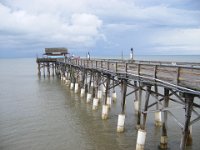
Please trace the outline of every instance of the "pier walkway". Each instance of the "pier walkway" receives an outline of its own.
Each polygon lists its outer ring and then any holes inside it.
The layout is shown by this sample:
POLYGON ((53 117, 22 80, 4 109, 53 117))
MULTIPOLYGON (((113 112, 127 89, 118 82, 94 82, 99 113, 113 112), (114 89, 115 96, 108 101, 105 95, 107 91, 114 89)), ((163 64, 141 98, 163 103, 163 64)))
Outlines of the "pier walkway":
POLYGON ((42 67, 44 76, 46 67, 47 73, 50 77, 50 70, 52 67, 52 74, 55 74, 60 77, 62 81, 66 83, 75 93, 80 93, 81 97, 85 96, 87 103, 93 103, 93 110, 97 110, 101 100, 102 106, 102 119, 108 119, 109 115, 109 109, 111 105, 117 99, 115 87, 120 87, 121 91, 121 112, 118 117, 117 132, 123 132, 124 130, 126 97, 132 95, 133 99, 135 113, 137 118, 137 122, 136 127, 138 131, 136 150, 140 150, 144 149, 146 134, 147 134, 146 127, 146 122, 148 113, 155 113, 155 125, 162 128, 162 133, 159 145, 160 149, 168 149, 167 121, 169 115, 175 121, 182 131, 182 136, 179 149, 184 150, 187 145, 192 145, 192 125, 200 120, 200 63, 175 62, 153 61, 119 60, 121 59, 79 59, 81 58, 73 59, 57 60, 49 58, 37 58, 38 68, 38 74, 42 75, 40 70, 42 67), (177 117, 173 110, 178 110, 178 109, 183 111, 184 118, 183 122, 177 117), (150 96, 154 98, 150 101, 150 96), (174 105, 175 102, 178 105, 174 105))

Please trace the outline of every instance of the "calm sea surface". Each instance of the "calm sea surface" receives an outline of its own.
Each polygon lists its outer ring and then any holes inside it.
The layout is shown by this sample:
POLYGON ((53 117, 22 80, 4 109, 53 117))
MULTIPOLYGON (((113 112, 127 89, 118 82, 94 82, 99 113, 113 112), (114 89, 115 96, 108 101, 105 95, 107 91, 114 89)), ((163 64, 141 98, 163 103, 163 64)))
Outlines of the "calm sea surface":
MULTIPOLYGON (((78 94, 74 94, 69 88, 62 84, 60 80, 56 77, 44 78, 45 77, 38 78, 37 73, 37 67, 34 59, 0 59, 0 150, 85 150, 135 150, 137 131, 135 130, 136 120, 133 107, 133 96, 127 97, 126 110, 125 133, 116 133, 117 119, 117 115, 121 112, 120 95, 120 90, 117 89, 118 98, 117 103, 113 104, 109 114, 109 119, 105 121, 101 120, 101 107, 100 105, 97 111, 92 111, 92 104, 86 104, 85 99, 81 99, 78 94)), ((148 114, 147 127, 147 137, 145 147, 146 150, 153 150, 158 148, 161 132, 161 128, 156 128, 154 125, 154 114, 148 114)), ((168 129, 169 145, 170 149, 175 150, 179 148, 181 136, 181 131, 171 117, 169 117, 168 124, 168 129)), ((193 146, 186 149, 191 150, 199 150, 200 146, 199 142, 200 136, 200 121, 193 126, 193 146)), ((183 56, 188 58, 173 56, 173 61, 180 60, 200 62, 200 56, 183 56)), ((176 110, 176 116, 183 122, 183 110, 176 110)), ((147 60, 146 57, 142 60, 147 60)))

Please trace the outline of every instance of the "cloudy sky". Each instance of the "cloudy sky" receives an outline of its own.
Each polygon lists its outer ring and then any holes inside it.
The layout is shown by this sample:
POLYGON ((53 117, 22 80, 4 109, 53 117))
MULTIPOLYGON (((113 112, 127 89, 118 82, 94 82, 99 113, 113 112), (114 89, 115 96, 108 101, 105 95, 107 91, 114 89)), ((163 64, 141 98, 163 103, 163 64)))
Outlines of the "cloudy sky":
POLYGON ((0 0, 0 57, 34 57, 38 54, 42 53, 45 47, 68 47, 72 53, 83 56, 88 50, 93 55, 118 56, 123 51, 124 55, 129 53, 132 46, 136 55, 171 55, 178 54, 187 55, 196 54, 200 55, 200 0, 0 0))

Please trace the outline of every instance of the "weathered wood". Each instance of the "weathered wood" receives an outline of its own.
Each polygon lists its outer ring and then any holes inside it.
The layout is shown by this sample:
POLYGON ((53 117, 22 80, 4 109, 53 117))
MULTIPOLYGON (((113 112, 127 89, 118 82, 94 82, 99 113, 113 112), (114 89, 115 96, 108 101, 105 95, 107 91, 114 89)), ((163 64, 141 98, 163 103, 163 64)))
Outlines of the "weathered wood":
MULTIPOLYGON (((192 110, 192 106, 198 105, 193 103, 193 99, 194 93, 198 96, 200 96, 200 64, 196 64, 196 67, 188 65, 185 63, 179 65, 175 62, 165 62, 143 61, 138 61, 106 59, 67 59, 67 62, 61 61, 57 59, 41 58, 43 59, 37 59, 37 62, 40 63, 40 68, 44 68, 44 75, 46 67, 49 75, 49 68, 55 64, 57 72, 63 76, 66 71, 66 66, 71 76, 71 82, 79 81, 80 71, 84 72, 82 76, 82 84, 85 85, 85 92, 87 92, 88 86, 91 93, 97 98, 97 93, 98 89, 101 84, 106 82, 105 99, 104 103, 107 104, 107 99, 110 95, 110 89, 113 89, 114 93, 114 87, 120 84, 119 82, 114 83, 114 78, 118 79, 121 83, 122 91, 122 97, 121 101, 122 113, 123 115, 125 112, 125 101, 127 96, 135 92, 135 98, 138 102, 137 126, 145 130, 145 126, 147 118, 147 113, 152 112, 157 112, 159 109, 164 112, 164 120, 162 128, 162 133, 160 146, 163 148, 167 148, 167 111, 170 115, 170 109, 172 109, 168 107, 169 100, 171 100, 182 105, 186 104, 185 127, 184 125, 183 136, 181 143, 181 149, 184 149, 188 138, 189 132, 190 119, 192 110), (176 96, 176 92, 186 93, 186 102, 180 98, 180 100, 174 100, 169 96, 176 96), (145 102, 143 114, 143 119, 141 123, 141 117, 142 91, 146 91, 145 102), (156 98, 156 102, 149 105, 149 100, 150 94, 156 98), (127 89, 127 85, 135 89, 127 94, 126 95, 127 89), (164 87, 164 95, 160 94, 157 85, 159 88, 164 87), (147 110, 151 107, 156 105, 156 110, 147 110), (91 81, 94 85, 95 88, 91 89, 91 81), (151 86, 155 86, 155 91, 151 90, 151 86), (159 104, 165 107, 163 108, 159 108, 158 105, 159 104), (111 86, 110 82, 111 76, 113 81, 111 86), (142 88, 147 85, 147 89, 142 88), (101 77, 104 79, 100 82, 101 77), (89 86, 87 81, 89 78, 89 86), (169 95, 169 90, 172 92, 169 95), (164 104, 161 104, 164 99, 164 104)), ((183 124, 179 126, 183 129, 183 124)), ((193 121, 198 121, 199 118, 195 118, 197 119, 193 121)), ((179 125, 181 123, 177 121, 179 125)))
POLYGON ((195 68, 197 69, 193 68, 180 68, 179 83, 179 85, 184 86, 189 88, 193 87, 193 89, 195 89, 200 90, 200 67, 199 69, 195 68))
POLYGON ((47 66, 47 71, 49 77, 50 75, 50 66, 48 61, 47 66))
MULTIPOLYGON (((129 63, 127 62, 123 62, 120 60, 116 61, 106 60, 83 60, 82 62, 84 67, 92 68, 96 68, 103 69, 111 71, 115 73, 128 73, 134 75, 140 75, 140 76, 153 81, 156 79, 176 85, 182 86, 185 87, 196 90, 200 90, 200 68, 187 67, 183 66, 178 66, 170 65, 170 63, 160 62, 141 62, 144 64, 139 64, 136 62, 129 63)), ((76 60, 72 60, 73 63, 76 60)))
POLYGON ((182 136, 180 147, 181 150, 184 150, 186 146, 188 135, 189 137, 190 129, 189 131, 190 120, 192 112, 193 104, 194 96, 190 94, 185 94, 185 121, 182 136))
POLYGON ((41 67, 41 65, 38 61, 37 65, 38 63, 38 76, 42 75, 41 74, 41 69, 40 71, 41 67))
POLYGON ((107 69, 107 62, 105 61, 102 62, 102 67, 103 69, 107 69))
POLYGON ((124 63, 119 62, 121 63, 117 63, 117 72, 126 72, 126 64, 124 63))
POLYGON ((127 86, 127 82, 124 78, 121 82, 122 96, 122 100, 121 104, 122 110, 122 114, 125 114, 125 102, 126 98, 127 86))
MULTIPOLYGON (((145 102, 144 111, 147 111, 148 107, 149 100, 151 88, 151 85, 147 85, 146 95, 145 98, 145 102)), ((146 122, 147 113, 143 113, 143 125, 142 123, 141 129, 145 130, 145 126, 146 122)))
POLYGON ((128 64, 127 69, 127 73, 135 74, 138 75, 138 65, 136 64, 128 64))
POLYGON ((139 90, 138 103, 138 108, 137 121, 137 126, 135 126, 139 129, 141 125, 141 111, 142 97, 142 89, 140 81, 139 84, 139 90))
POLYGON ((58 61, 60 59, 54 58, 38 58, 37 57, 36 62, 40 63, 45 62, 54 62, 54 63, 58 61))
POLYGON ((169 83, 173 83, 175 84, 177 80, 177 68, 173 67, 163 66, 157 66, 157 73, 156 75, 158 79, 169 82, 169 83))
POLYGON ((46 54, 50 54, 57 53, 55 54, 60 53, 58 54, 62 53, 60 54, 64 53, 68 53, 68 49, 66 48, 45 48, 45 52, 46 54))
MULTIPOLYGON (((167 134, 167 116, 168 118, 167 113, 167 111, 164 111, 164 118, 162 126, 162 132, 160 144, 160 149, 166 149, 168 148, 167 137, 168 139, 167 134)), ((165 88, 164 89, 164 108, 167 108, 169 104, 169 89, 165 88)))
POLYGON ((45 63, 43 61, 43 74, 45 77, 45 63))
POLYGON ((110 75, 107 75, 106 84, 105 98, 104 104, 106 105, 107 103, 107 98, 110 93, 109 87, 110 83, 110 75))
POLYGON ((149 77, 147 76, 151 77, 154 77, 155 75, 155 70, 153 65, 141 65, 140 70, 140 75, 145 76, 149 77))
POLYGON ((116 69, 116 63, 112 62, 110 62, 109 65, 109 69, 113 71, 117 70, 116 69))

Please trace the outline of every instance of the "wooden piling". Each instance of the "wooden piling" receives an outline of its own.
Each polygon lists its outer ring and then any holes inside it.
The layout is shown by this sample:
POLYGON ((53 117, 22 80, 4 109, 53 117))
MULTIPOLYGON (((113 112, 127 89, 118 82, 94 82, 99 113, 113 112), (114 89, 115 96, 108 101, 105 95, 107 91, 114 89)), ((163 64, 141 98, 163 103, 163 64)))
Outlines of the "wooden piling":
POLYGON ((82 76, 80 84, 80 88, 84 88, 85 82, 85 77, 86 79, 85 73, 86 75, 85 71, 84 69, 81 73, 81 78, 82 76))
POLYGON ((145 130, 145 126, 146 122, 147 112, 149 100, 151 88, 151 85, 147 85, 146 93, 145 98, 145 103, 144 110, 145 112, 143 114, 143 123, 141 127, 141 129, 145 130))
MULTIPOLYGON (((164 118, 162 126, 162 133, 160 141, 160 149, 167 149, 168 147, 168 143, 167 128, 167 117, 168 117, 167 115, 167 111, 164 111, 164 118)), ((165 88, 164 89, 164 108, 167 108, 169 104, 169 89, 165 88)))
POLYGON ((110 75, 107 75, 106 84, 105 97, 105 99, 104 104, 107 105, 107 98, 110 93, 109 87, 110 83, 110 75))
POLYGON ((96 83, 95 85, 96 81, 96 73, 94 71, 92 74, 93 82, 92 80, 93 86, 91 87, 92 89, 92 99, 96 97, 95 96, 97 95, 96 87, 96 83))
POLYGON ((86 96, 89 91, 88 88, 89 88, 88 85, 87 81, 88 83, 88 74, 86 70, 85 72, 85 87, 84 85, 85 89, 85 94, 86 96))
POLYGON ((182 135, 181 143, 180 145, 180 149, 183 150, 185 149, 188 137, 190 133, 189 129, 190 121, 191 116, 192 112, 193 105, 194 95, 190 94, 185 94, 185 121, 183 130, 182 135))
POLYGON ((139 91, 138 104, 138 110, 137 119, 137 123, 136 128, 139 129, 140 129, 141 125, 141 110, 142 96, 142 89, 140 81, 139 83, 139 91))
MULTIPOLYGON (((155 113, 155 126, 157 127, 161 127, 162 126, 162 122, 161 113, 162 112, 158 111, 156 112, 155 113)), ((159 106, 158 97, 158 89, 157 85, 154 85, 155 94, 156 102, 157 100, 156 106, 156 110, 159 110, 159 106)))
POLYGON ((126 99, 127 85, 127 80, 126 79, 122 79, 121 83, 121 87, 122 91, 121 89, 122 93, 121 92, 122 96, 122 100, 121 102, 122 112, 120 113, 125 114, 125 103, 126 99))
POLYGON ((54 76, 55 72, 55 65, 56 64, 52 63, 52 76, 54 76))
POLYGON ((138 101, 139 101, 138 98, 138 91, 136 90, 137 88, 137 81, 134 81, 134 90, 135 88, 134 97, 135 97, 134 102, 134 110, 136 115, 138 115, 138 108, 139 110, 138 101))
POLYGON ((41 74, 41 70, 39 69, 41 69, 40 64, 41 63, 37 62, 38 66, 38 76, 42 75, 41 74))
POLYGON ((92 76, 92 71, 90 72, 89 85, 89 91, 91 94, 91 88, 92 76))
POLYGON ((95 98, 98 98, 98 93, 100 82, 100 74, 98 73, 96 73, 96 77, 95 82, 97 82, 93 85, 95 85, 95 98))
POLYGON ((49 77, 50 75, 50 66, 48 61, 47 63, 47 73, 49 77))
POLYGON ((43 61, 43 74, 45 78, 45 63, 43 61))

